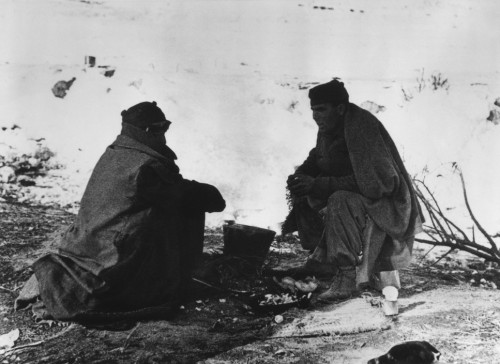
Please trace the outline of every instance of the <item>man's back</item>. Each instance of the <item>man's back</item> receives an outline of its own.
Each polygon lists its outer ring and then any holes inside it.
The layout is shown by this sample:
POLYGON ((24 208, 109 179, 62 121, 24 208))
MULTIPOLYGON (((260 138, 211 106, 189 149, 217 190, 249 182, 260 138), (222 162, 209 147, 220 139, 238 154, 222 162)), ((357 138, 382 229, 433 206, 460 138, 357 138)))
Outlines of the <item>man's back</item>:
POLYGON ((154 163, 159 164, 160 159, 165 159, 161 165, 165 166, 172 165, 171 172, 173 176, 179 176, 174 162, 158 156, 150 148, 126 137, 121 136, 109 147, 101 157, 95 167, 82 198, 80 209, 74 223, 68 229, 60 243, 59 253, 79 262, 92 272, 97 275, 103 270, 116 264, 119 258, 117 249, 125 243, 131 231, 138 232, 148 227, 145 221, 150 214, 153 207, 148 201, 141 197, 139 182, 141 171, 154 163))

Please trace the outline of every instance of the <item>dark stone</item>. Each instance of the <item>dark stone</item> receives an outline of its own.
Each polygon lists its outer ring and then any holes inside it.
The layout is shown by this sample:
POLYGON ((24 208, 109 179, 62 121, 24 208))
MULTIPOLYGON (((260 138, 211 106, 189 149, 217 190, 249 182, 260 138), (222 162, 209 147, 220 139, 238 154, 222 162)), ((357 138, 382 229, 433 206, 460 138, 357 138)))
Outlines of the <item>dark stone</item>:
POLYGON ((499 111, 495 109, 491 110, 489 115, 487 118, 487 120, 492 122, 492 123, 496 125, 500 124, 500 111, 499 111))
POLYGON ((54 95, 55 96, 61 98, 65 97, 67 92, 71 87, 73 83, 76 79, 74 76, 71 80, 67 81, 61 80, 63 81, 59 81, 52 87, 52 91, 54 95))
POLYGON ((30 177, 23 175, 21 175, 17 177, 17 181, 20 185, 25 186, 32 186, 36 185, 36 183, 34 179, 30 177))

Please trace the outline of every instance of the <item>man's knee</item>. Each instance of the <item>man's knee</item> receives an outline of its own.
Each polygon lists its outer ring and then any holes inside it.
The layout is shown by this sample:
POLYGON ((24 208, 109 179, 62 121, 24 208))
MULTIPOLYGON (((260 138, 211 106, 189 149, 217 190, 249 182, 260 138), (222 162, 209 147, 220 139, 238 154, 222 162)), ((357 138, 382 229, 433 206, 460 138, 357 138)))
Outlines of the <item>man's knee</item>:
POLYGON ((327 204, 329 212, 343 212, 347 210, 347 209, 351 210, 354 206, 360 206, 361 200, 360 195, 352 192, 346 191, 337 191, 331 195, 328 199, 328 204, 327 204))

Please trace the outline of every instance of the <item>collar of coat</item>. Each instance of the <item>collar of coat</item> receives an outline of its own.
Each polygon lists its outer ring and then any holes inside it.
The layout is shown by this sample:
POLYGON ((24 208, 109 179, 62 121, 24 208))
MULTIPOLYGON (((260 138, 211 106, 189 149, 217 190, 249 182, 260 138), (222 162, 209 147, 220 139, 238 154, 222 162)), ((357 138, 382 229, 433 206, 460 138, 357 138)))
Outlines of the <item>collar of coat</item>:
POLYGON ((166 155, 160 153, 156 151, 150 147, 132 138, 125 135, 120 134, 112 144, 112 146, 118 146, 123 148, 136 150, 147 154, 157 159, 168 161, 176 160, 177 158, 175 152, 170 149, 166 144, 165 147, 166 155))

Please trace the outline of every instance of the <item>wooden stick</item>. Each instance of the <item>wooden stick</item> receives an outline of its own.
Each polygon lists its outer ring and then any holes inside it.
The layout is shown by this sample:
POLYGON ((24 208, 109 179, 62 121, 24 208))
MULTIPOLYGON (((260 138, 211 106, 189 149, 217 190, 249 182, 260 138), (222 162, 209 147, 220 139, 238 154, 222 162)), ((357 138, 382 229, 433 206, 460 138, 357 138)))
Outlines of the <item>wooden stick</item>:
POLYGON ((7 348, 6 353, 9 352, 20 350, 25 348, 30 347, 38 346, 44 343, 47 340, 41 340, 43 341, 39 341, 22 345, 8 349, 7 348))
POLYGON ((6 353, 21 350, 30 347, 38 346, 41 345, 46 342, 56 338, 67 333, 69 331, 76 327, 76 324, 72 324, 66 328, 62 330, 58 333, 44 340, 39 341, 22 345, 8 349, 5 351, 6 353))
POLYGON ((484 259, 488 261, 500 262, 500 259, 497 259, 486 253, 479 251, 478 251, 473 248, 466 245, 464 246, 457 247, 455 244, 443 242, 439 242, 437 243, 433 241, 417 238, 416 237, 415 241, 427 244, 441 246, 446 246, 452 248, 452 247, 461 250, 465 251, 484 259))
POLYGON ((481 232, 485 237, 487 239, 496 255, 499 255, 499 251, 497 246, 495 242, 482 226, 477 220, 475 216, 472 212, 468 199, 466 191, 465 183, 464 179, 463 174, 460 169, 458 171, 461 179, 463 192, 465 203, 472 220, 481 232))
POLYGON ((0 289, 11 293, 15 293, 15 291, 4 287, 2 286, 0 286, 0 289))
MULTIPOLYGON (((426 208, 432 222, 432 226, 424 227, 424 231, 434 242, 423 240, 422 242, 437 246, 446 246, 453 249, 463 250, 490 261, 500 262, 500 254, 495 246, 490 247, 476 243, 474 235, 472 242, 469 238, 458 226, 445 216, 433 194, 427 187, 424 182, 419 181, 425 188, 427 192, 431 197, 433 202, 436 206, 432 205, 424 196, 417 186, 415 186, 416 192, 418 197, 422 202, 426 208), (439 221, 440 219, 444 220, 450 232, 447 232, 439 221), (462 235, 463 239, 458 238, 453 231, 452 227, 462 235), (436 237, 440 237, 440 242, 436 237)), ((465 185, 463 182, 462 186, 466 197, 465 189, 465 185)), ((477 225, 477 220, 474 216, 473 222, 477 225)), ((469 205, 469 214, 472 214, 469 205)), ((489 238, 490 246, 492 238, 489 238)))
POLYGON ((451 226, 457 230, 462 235, 464 240, 470 242, 470 241, 466 233, 444 215, 435 197, 423 181, 417 181, 419 182, 425 187, 428 193, 431 197, 437 207, 432 206, 426 199, 423 194, 417 186, 415 186, 418 198, 420 199, 426 208, 431 218, 435 211, 445 222, 448 226, 449 230, 452 231, 451 226))
POLYGON ((433 245, 422 257, 420 260, 420 264, 432 250, 436 248, 436 245, 433 245))
MULTIPOLYGON (((438 211, 438 213, 440 216, 444 216, 440 207, 435 197, 431 192, 427 186, 422 181, 418 180, 415 180, 422 184, 429 194, 434 202, 435 205, 438 211)), ((449 231, 452 231, 450 226, 447 223, 449 231)), ((419 191, 417 186, 417 189, 420 193, 420 189, 419 191)), ((422 194, 421 194, 422 196, 424 195, 422 194)), ((446 223, 446 220, 445 221, 446 223)))
POLYGON ((196 278, 192 278, 192 280, 196 282, 204 285, 209 287, 220 291, 227 292, 237 293, 246 294, 250 292, 246 291, 242 291, 230 289, 227 289, 215 286, 196 278))
POLYGON ((431 266, 434 266, 443 259, 447 256, 452 252, 456 250, 456 248, 450 248, 447 252, 440 257, 434 262, 433 262, 431 266))
POLYGON ((134 332, 137 330, 141 323, 139 321, 137 324, 131 331, 128 335, 122 348, 121 347, 121 352, 123 352, 128 346, 129 341, 134 332))

